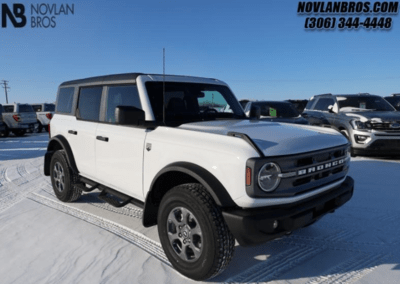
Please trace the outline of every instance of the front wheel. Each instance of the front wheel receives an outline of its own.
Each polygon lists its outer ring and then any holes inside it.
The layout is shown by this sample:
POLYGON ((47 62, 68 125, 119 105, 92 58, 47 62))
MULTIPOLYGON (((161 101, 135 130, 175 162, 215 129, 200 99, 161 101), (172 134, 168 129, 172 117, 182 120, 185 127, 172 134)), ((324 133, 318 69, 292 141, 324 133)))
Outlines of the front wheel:
POLYGON ((233 257, 235 241, 226 224, 219 209, 210 195, 202 185, 193 183, 180 185, 175 187, 166 193, 162 200, 158 213, 158 230, 161 243, 166 254, 169 260, 175 269, 182 274, 194 280, 205 280, 216 276, 222 272, 228 265, 233 257))

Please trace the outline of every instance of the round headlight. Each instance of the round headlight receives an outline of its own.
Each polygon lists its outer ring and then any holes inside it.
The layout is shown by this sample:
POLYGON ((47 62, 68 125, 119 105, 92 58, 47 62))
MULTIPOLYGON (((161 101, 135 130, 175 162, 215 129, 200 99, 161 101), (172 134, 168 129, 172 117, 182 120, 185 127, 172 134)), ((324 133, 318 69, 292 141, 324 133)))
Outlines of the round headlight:
POLYGON ((275 190, 278 186, 280 182, 281 178, 280 179, 279 175, 281 171, 278 165, 274 163, 270 162, 264 165, 259 172, 258 179, 259 186, 260 186, 263 191, 269 192, 275 190))

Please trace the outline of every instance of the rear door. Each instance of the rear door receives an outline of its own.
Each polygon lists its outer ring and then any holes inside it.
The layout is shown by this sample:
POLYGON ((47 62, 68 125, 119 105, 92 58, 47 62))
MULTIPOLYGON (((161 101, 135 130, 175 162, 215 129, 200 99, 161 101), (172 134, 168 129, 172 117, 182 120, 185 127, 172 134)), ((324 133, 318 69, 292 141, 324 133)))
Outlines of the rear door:
POLYGON ((134 106, 141 109, 141 105, 136 85, 115 85, 106 87, 104 103, 104 110, 101 123, 97 127, 95 144, 96 152, 96 180, 100 181, 101 183, 138 199, 143 200, 142 185, 143 152, 146 133, 146 129, 129 126, 116 125, 115 120, 115 110, 116 106, 134 106))
POLYGON ((92 87, 80 87, 79 92, 76 114, 76 121, 70 124, 68 128, 68 139, 80 174, 88 178, 94 179, 96 175, 95 152, 95 137, 100 118, 101 103, 103 87, 101 86, 96 86, 92 87))

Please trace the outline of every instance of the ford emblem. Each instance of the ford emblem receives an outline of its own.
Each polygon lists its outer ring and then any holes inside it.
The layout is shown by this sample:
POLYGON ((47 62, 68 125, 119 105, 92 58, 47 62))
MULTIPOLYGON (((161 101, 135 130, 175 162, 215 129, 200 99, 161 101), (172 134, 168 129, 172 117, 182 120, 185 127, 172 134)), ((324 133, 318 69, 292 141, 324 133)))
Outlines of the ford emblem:
POLYGON ((397 128, 395 129, 400 128, 400 124, 398 123, 393 123, 392 125, 391 123, 391 128, 397 128))

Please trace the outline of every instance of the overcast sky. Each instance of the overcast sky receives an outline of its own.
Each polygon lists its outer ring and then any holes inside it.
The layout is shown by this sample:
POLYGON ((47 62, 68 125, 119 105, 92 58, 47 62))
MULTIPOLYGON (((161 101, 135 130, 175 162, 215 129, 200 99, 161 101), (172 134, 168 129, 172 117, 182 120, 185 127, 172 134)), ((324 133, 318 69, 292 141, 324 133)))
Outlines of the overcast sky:
MULTIPOLYGON (((31 28, 31 5, 37 2, 19 0, 15 2, 2 0, 11 7, 13 3, 23 3, 26 9, 27 25, 22 28, 14 28, 8 20, 8 28, 0 28, 0 80, 8 80, 10 86, 9 101, 34 103, 54 101, 58 85, 64 81, 106 74, 136 72, 162 73, 162 48, 166 47, 166 73, 217 78, 227 82, 239 99, 246 98, 275 100, 308 98, 318 93, 350 93, 367 92, 380 95, 387 95, 400 91, 400 17, 392 14, 393 26, 389 31, 364 29, 339 31, 306 31, 304 27, 305 15, 297 15, 298 1, 287 0, 227 1, 166 0, 126 1, 68 1, 63 4, 74 5, 74 14, 55 16, 56 28, 31 28)), ((0 103, 5 103, 4 89, 0 89, 0 103)), ((42 3, 51 4, 62 1, 47 2, 42 3)))

